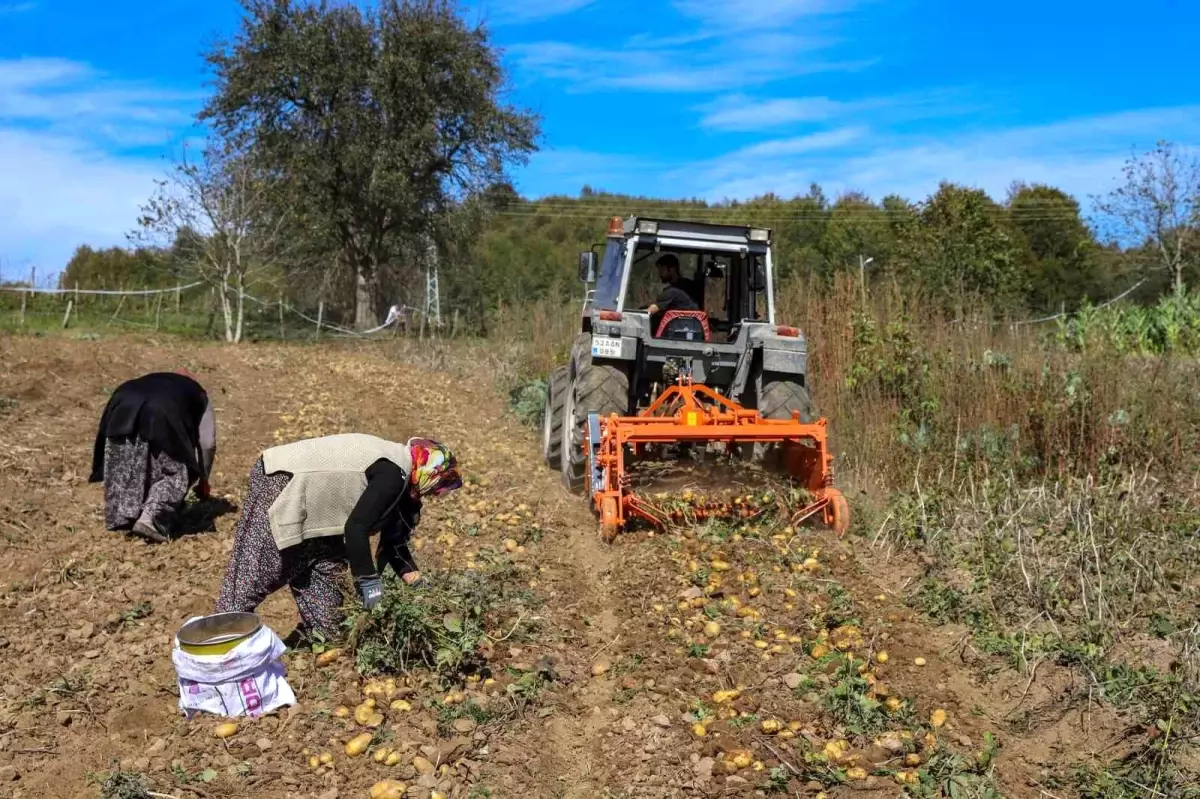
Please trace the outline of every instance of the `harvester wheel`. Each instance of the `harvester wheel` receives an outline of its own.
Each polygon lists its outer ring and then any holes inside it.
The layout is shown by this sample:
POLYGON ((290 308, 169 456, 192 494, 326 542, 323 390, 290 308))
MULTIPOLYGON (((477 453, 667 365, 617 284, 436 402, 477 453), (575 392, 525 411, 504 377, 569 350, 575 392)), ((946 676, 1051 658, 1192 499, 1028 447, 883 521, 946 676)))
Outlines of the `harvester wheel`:
POLYGON ((841 537, 848 531, 850 519, 850 511, 848 502, 842 492, 836 488, 825 488, 825 495, 829 501, 824 510, 824 520, 826 525, 841 537))
POLYGON ((607 543, 612 543, 615 539, 619 532, 619 525, 617 519, 617 503, 614 498, 608 497, 603 500, 600 515, 602 540, 607 543))
POLYGON ((563 409, 561 467, 564 485, 571 491, 577 491, 584 486, 587 459, 582 447, 583 429, 588 413, 597 412, 603 417, 613 414, 624 415, 628 412, 629 376, 614 365, 592 363, 590 352, 584 351, 577 364, 575 380, 566 389, 563 409))
POLYGON ((562 427, 565 394, 569 386, 569 367, 565 365, 552 371, 548 379, 546 402, 543 414, 543 456, 548 466, 552 469, 561 470, 562 427))

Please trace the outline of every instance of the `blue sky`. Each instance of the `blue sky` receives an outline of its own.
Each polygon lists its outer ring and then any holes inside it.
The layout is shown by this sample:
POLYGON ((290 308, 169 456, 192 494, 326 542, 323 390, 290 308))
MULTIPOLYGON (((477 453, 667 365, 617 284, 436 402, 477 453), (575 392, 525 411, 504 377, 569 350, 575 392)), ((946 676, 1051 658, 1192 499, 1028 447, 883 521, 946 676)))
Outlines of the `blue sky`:
MULTIPOLYGON (((1131 149, 1148 149, 1159 138, 1200 147, 1200 1, 1146 0, 1133 4, 1102 0, 1011 0, 1003 4, 929 0, 475 0, 463 13, 487 23, 510 69, 513 99, 543 117, 543 150, 514 176, 524 194, 575 193, 585 184, 613 191, 666 197, 743 198, 770 191, 790 197, 818 181, 830 197, 854 188, 878 198, 892 191, 919 200, 945 179, 983 188, 1001 200, 1012 180, 1049 182, 1081 198, 1110 189, 1131 149)), ((58 269, 78 243, 121 244, 172 151, 197 132, 190 123, 207 90, 201 49, 235 30, 240 8, 228 0, 84 3, 79 0, 0 0, 0 265, 8 277, 35 264, 44 272, 58 269)))

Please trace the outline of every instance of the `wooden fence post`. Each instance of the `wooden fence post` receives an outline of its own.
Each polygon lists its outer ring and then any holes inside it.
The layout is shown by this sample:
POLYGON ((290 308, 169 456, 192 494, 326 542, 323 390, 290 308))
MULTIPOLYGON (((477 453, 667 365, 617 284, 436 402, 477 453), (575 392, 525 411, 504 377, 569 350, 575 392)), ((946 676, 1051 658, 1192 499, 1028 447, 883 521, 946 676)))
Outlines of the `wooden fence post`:
POLYGON ((162 302, 162 293, 158 294, 155 312, 155 316, 154 329, 156 333, 159 329, 160 317, 162 302))
POLYGON ((323 299, 319 301, 318 311, 318 315, 315 330, 315 338, 319 339, 323 317, 324 304, 323 299))
POLYGON ((68 299, 67 304, 66 310, 63 319, 62 324, 62 328, 65 329, 67 328, 74 303, 73 299, 68 299))
POLYGON ((21 293, 21 303, 19 317, 19 326, 23 328, 25 321, 26 308, 29 292, 23 291, 21 293))
POLYGON ((177 286, 175 294, 175 312, 178 317, 181 310, 181 290, 177 286))
POLYGON ((279 327, 281 340, 286 340, 286 336, 284 328, 284 299, 282 293, 279 297, 279 327))

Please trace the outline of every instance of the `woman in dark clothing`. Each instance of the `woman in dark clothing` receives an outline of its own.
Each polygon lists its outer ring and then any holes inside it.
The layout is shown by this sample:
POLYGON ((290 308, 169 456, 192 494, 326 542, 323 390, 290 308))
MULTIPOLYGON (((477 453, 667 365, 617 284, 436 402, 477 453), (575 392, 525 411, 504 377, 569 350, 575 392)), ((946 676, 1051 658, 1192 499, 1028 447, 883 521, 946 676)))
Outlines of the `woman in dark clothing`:
POLYGON ((216 448, 215 419, 209 397, 201 385, 183 369, 172 373, 151 373, 122 383, 112 394, 102 414, 94 446, 92 468, 89 482, 104 482, 106 527, 110 530, 128 530, 153 542, 167 542, 175 517, 193 484, 200 498, 209 498, 209 479, 216 448))
POLYGON ((388 564, 406 583, 415 584, 421 577, 407 543, 419 520, 422 497, 446 493, 462 486, 454 455, 444 446, 428 439, 412 439, 402 444, 363 434, 341 434, 299 441, 265 450, 250 472, 248 493, 236 529, 234 543, 215 612, 251 612, 272 592, 288 585, 301 615, 300 634, 317 630, 328 638, 336 635, 344 602, 340 581, 348 565, 363 605, 373 607, 382 597, 382 571, 388 564), (371 557, 370 534, 380 532, 376 555, 371 557))

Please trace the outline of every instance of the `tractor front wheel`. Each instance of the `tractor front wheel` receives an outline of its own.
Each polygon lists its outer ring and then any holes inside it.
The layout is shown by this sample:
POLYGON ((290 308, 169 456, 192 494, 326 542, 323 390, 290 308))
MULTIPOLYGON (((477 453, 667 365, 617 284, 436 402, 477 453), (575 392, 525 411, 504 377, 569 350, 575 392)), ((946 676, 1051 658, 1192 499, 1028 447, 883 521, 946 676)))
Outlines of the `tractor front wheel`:
POLYGON ((629 407, 629 375, 621 369, 608 363, 593 363, 590 352, 584 351, 577 362, 575 380, 567 385, 564 398, 562 422, 561 471, 564 485, 571 491, 579 491, 584 485, 588 459, 583 449, 583 427, 589 413, 595 412, 603 417, 613 414, 626 415, 629 407))

